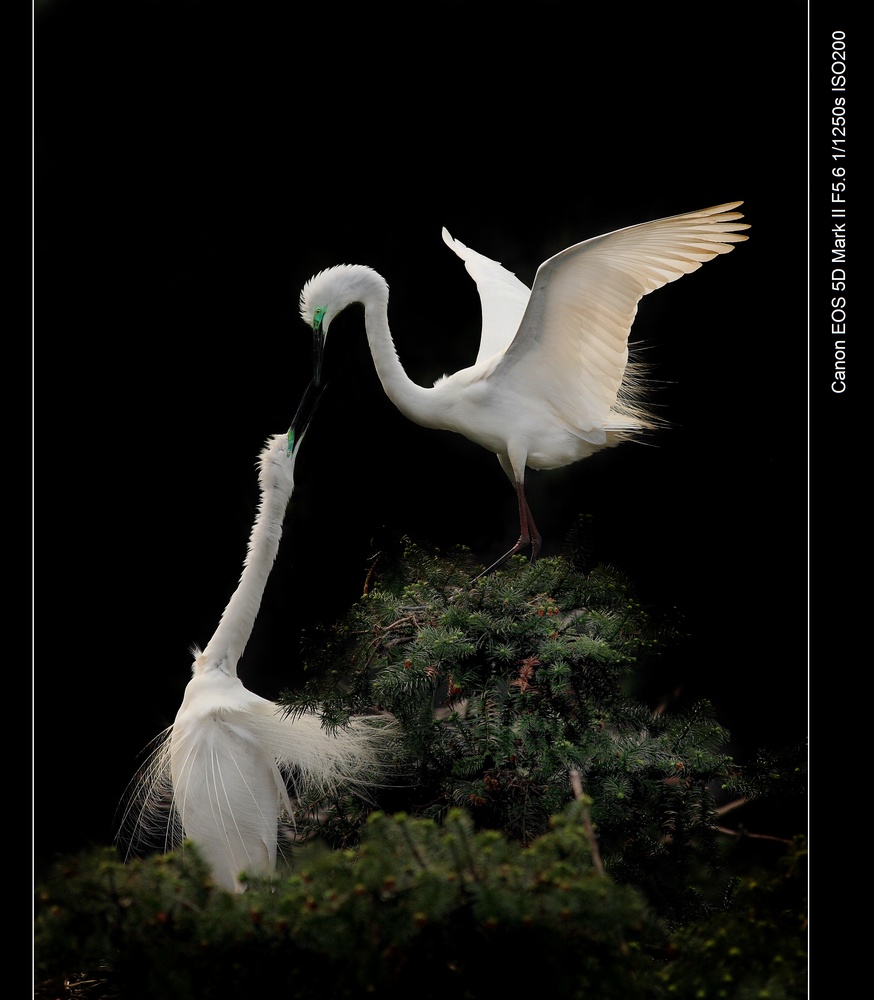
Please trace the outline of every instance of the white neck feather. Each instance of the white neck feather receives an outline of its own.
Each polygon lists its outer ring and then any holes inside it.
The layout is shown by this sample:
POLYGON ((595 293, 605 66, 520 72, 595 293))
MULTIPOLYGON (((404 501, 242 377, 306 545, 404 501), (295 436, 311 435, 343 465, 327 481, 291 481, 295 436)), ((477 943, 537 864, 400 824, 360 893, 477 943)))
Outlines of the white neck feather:
POLYGON ((368 282, 367 288, 361 291, 361 299, 365 312, 365 326, 370 350, 378 376, 387 395, 402 414, 414 423, 430 427, 440 426, 437 420, 438 403, 433 388, 419 385, 411 380, 400 362, 390 329, 387 316, 388 296, 388 286, 380 277, 378 281, 368 282))
POLYGON ((195 669, 219 668, 232 675, 250 637, 268 579, 277 554, 282 534, 284 517, 294 488, 293 471, 298 449, 287 457, 287 435, 277 435, 269 440, 262 451, 259 462, 259 479, 261 494, 259 509, 249 537, 248 548, 239 582, 222 615, 219 626, 195 665, 195 669))

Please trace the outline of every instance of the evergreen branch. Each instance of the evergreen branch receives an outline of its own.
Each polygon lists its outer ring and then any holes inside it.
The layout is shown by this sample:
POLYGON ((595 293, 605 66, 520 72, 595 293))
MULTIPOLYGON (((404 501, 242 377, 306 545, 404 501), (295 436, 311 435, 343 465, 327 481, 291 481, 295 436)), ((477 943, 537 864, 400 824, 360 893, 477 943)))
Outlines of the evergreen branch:
POLYGON ((583 802, 581 814, 582 822, 589 840, 592 857, 593 867, 602 876, 605 872, 598 845, 597 837, 592 823, 587 801, 584 792, 581 774, 577 769, 572 769, 569 774, 574 796, 577 801, 583 802))

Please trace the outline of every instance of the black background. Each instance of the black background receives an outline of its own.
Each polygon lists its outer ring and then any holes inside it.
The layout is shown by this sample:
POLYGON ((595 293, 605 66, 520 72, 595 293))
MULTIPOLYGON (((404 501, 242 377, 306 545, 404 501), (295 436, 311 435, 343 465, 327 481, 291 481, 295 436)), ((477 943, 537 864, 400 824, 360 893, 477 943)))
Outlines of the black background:
MULTIPOLYGON (((147 741, 172 722, 189 675, 191 644, 205 645, 237 580, 257 499, 255 463, 265 437, 285 430, 310 373, 310 336, 296 313, 300 288, 315 271, 339 263, 371 264, 391 285, 389 315, 401 361, 422 385, 474 360, 480 309, 474 284, 441 239, 441 227, 530 282, 539 263, 565 246, 609 230, 726 201, 744 200, 749 242, 642 301, 632 338, 648 343, 659 410, 674 426, 648 446, 626 445, 561 471, 530 474, 529 497, 550 554, 556 554, 581 513, 591 516, 590 544, 600 559, 623 568, 652 612, 681 616, 691 641, 661 665, 657 686, 712 700, 740 759, 760 747, 800 742, 807 734, 807 124, 807 6, 787 1, 763 16, 761 3, 677 3, 655 10, 542 0, 535 4, 288 4, 56 0, 37 6, 35 24, 35 831, 37 859, 111 841, 116 805, 147 741)), ((271 698, 300 679, 302 630, 339 617, 360 594, 371 554, 396 534, 439 545, 466 544, 487 564, 518 534, 514 495, 495 458, 459 437, 411 425, 384 396, 369 357, 360 313, 351 310, 333 325, 327 361, 331 381, 298 463, 298 486, 279 556, 240 674, 249 687, 271 698)))

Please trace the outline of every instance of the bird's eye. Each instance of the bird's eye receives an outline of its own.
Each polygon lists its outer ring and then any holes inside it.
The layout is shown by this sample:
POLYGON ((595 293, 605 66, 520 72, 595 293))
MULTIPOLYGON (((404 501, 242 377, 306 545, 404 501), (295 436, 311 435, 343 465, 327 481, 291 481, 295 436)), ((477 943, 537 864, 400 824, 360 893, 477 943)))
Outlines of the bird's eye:
POLYGON ((320 328, 325 316, 326 308, 319 306, 314 310, 313 319, 313 328, 318 329, 320 328))

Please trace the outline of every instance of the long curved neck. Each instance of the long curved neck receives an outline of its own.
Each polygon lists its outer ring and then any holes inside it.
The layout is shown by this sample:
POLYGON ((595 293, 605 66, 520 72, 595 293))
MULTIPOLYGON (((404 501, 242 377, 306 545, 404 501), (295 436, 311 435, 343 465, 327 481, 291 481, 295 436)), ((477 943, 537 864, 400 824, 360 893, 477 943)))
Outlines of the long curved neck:
POLYGON ((219 666, 229 674, 235 674, 237 664, 251 635, 269 576, 276 558, 282 534, 284 517, 293 491, 293 469, 298 449, 288 458, 286 435, 273 437, 261 454, 259 473, 261 496, 258 512, 250 533, 247 552, 239 582, 222 615, 219 625, 202 654, 201 662, 206 666, 219 666))
POLYGON ((388 289, 386 285, 371 288, 362 298, 365 312, 365 326, 371 354, 378 376, 387 395, 402 414, 415 423, 430 427, 438 426, 437 419, 436 399, 432 388, 420 386, 409 378, 399 359, 388 323, 387 309, 388 301, 388 289))

